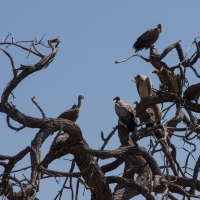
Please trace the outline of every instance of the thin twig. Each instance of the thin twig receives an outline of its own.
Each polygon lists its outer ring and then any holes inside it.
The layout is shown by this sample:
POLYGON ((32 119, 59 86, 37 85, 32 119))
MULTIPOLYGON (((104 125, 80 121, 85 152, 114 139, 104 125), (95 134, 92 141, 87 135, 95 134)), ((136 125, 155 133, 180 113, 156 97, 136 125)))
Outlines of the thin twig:
POLYGON ((72 177, 70 177, 70 183, 71 195, 71 199, 73 200, 74 198, 74 193, 72 181, 72 177))
POLYGON ((88 167, 87 167, 83 170, 80 172, 68 173, 64 172, 60 172, 52 170, 47 169, 41 166, 40 169, 42 172, 48 175, 50 175, 54 177, 73 177, 77 178, 83 175, 84 174, 93 167, 93 165, 91 162, 88 167))
POLYGON ((15 68, 14 61, 12 57, 8 52, 1 48, 0 47, 0 51, 1 49, 9 58, 11 62, 13 73, 14 77, 16 77, 17 73, 15 70, 15 68))
POLYGON ((195 194, 195 190, 197 181, 198 173, 200 170, 200 155, 197 161, 194 169, 193 178, 192 185, 190 189, 189 193, 194 195, 195 194))
POLYGON ((115 63, 116 64, 127 61, 128 60, 133 57, 137 56, 141 58, 147 62, 150 62, 151 60, 146 58, 139 54, 134 54, 128 57, 123 60, 116 60, 115 63))
MULTIPOLYGON (((54 199, 55 200, 58 198, 59 195, 59 199, 61 199, 63 191, 67 182, 68 178, 67 176, 64 182, 62 187, 54 199)), ((75 165, 75 159, 72 159, 72 162, 71 167, 69 172, 72 173, 74 169, 75 165)))
POLYGON ((31 98, 32 101, 38 108, 42 114, 43 118, 45 118, 45 114, 41 107, 39 105, 34 99, 36 98, 34 97, 31 98))
POLYGON ((23 49, 24 50, 25 50, 33 54, 42 58, 42 56, 36 52, 32 51, 32 50, 22 46, 15 42, 0 42, 0 45, 6 45, 6 43, 9 47, 9 45, 13 45, 23 49))
POLYGON ((27 166, 29 167, 25 167, 21 169, 7 172, 8 173, 4 173, 1 175, 5 174, 16 173, 14 172, 24 171, 33 166, 27 166))
POLYGON ((75 200, 78 200, 78 196, 79 188, 79 178, 77 181, 76 187, 76 191, 75 200))
MULTIPOLYGON (((115 127, 114 127, 112 132, 108 135, 106 139, 105 140, 104 135, 102 131, 101 132, 101 137, 104 142, 104 143, 101 148, 101 150, 103 150, 107 144, 108 142, 114 134, 115 132, 118 128, 117 126, 115 127)), ((99 158, 97 158, 96 160, 98 163, 99 158)))
POLYGON ((14 130, 16 130, 16 132, 17 132, 21 130, 27 126, 24 126, 24 125, 18 128, 14 127, 10 124, 10 117, 7 115, 6 119, 8 127, 14 130))

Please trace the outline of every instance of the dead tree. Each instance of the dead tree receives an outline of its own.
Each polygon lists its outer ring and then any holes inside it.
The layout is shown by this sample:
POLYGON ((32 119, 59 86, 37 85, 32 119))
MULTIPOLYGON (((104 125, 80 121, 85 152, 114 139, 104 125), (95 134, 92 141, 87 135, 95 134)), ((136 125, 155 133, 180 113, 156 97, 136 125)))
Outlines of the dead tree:
MULTIPOLYGON (((137 129, 130 134, 128 126, 120 121, 107 138, 101 135, 103 142, 102 148, 98 150, 90 148, 85 140, 80 127, 71 120, 60 118, 46 118, 45 114, 38 104, 32 99, 42 114, 43 118, 37 118, 29 116, 21 112, 13 105, 8 100, 14 90, 24 79, 32 74, 48 67, 55 57, 58 50, 58 46, 60 42, 59 37, 48 41, 46 45, 42 40, 21 41, 15 42, 11 33, 4 41, 0 42, 1 46, 5 47, 1 49, 10 60, 13 73, 13 77, 10 81, 2 94, 0 106, 0 111, 7 116, 7 125, 12 129, 19 131, 25 127, 34 128, 39 128, 30 145, 23 149, 14 156, 0 155, 0 165, 4 168, 3 172, 0 176, 0 194, 4 199, 15 200, 36 200, 37 192, 39 191, 40 183, 44 178, 54 178, 59 177, 66 178, 63 186, 57 195, 55 199, 61 199, 63 190, 67 188, 65 185, 68 179, 77 178, 76 198, 77 200, 78 186, 81 182, 85 187, 91 191, 91 199, 95 200, 128 199, 132 198, 140 194, 149 200, 153 200, 156 194, 161 194, 163 198, 176 199, 176 193, 188 199, 192 197, 196 198, 200 198, 195 192, 200 190, 200 181, 197 180, 200 163, 199 158, 195 158, 196 164, 193 169, 193 173, 189 177, 188 168, 188 160, 196 149, 194 139, 200 139, 199 135, 200 131, 200 120, 195 117, 193 112, 200 113, 200 106, 183 98, 180 91, 178 92, 170 90, 171 84, 160 90, 156 90, 151 96, 146 98, 135 107, 136 117, 138 117, 149 107, 156 104, 170 102, 176 105, 175 117, 165 122, 165 113, 160 124, 154 123, 153 127, 142 128, 138 125, 137 129), (28 55, 32 54, 40 58, 39 62, 29 65, 21 65, 20 68, 16 68, 12 57, 6 47, 15 46, 22 50, 27 51, 28 55), (186 156, 184 168, 179 164, 176 146, 171 140, 172 137, 178 137, 195 148, 191 151, 183 149, 189 153, 186 156), (70 171, 66 172, 57 171, 49 169, 49 164, 55 160, 68 154, 74 155, 70 171), (111 151, 103 149, 117 129, 121 146, 111 151), (49 148, 49 152, 41 160, 41 148, 46 139, 56 131, 58 132, 49 148), (106 173, 112 171, 123 163, 126 163, 122 177, 116 176, 106 176, 106 173), (30 157, 30 163, 25 168, 15 171, 14 166, 28 154, 30 157), (31 168, 30 176, 23 179, 18 179, 15 173, 26 169, 31 168), (137 142, 146 137, 150 137, 149 150, 138 146, 137 142), (155 160, 154 154, 161 151, 164 156, 164 161, 162 166, 155 160), (36 47, 36 45, 41 45, 46 48, 50 48, 51 52, 47 55, 43 55, 36 47), (100 167, 97 159, 107 159, 115 157, 114 161, 100 167), (23 126, 16 128, 11 125, 9 121, 10 118, 23 126), (177 128, 177 125, 183 121, 186 126, 183 128, 177 128), (117 184, 113 192, 108 185, 113 183, 117 184), (78 167, 80 172, 73 172, 75 163, 78 167), (23 46, 21 42, 29 43, 30 47, 23 46), (16 186, 20 187, 18 191, 13 188, 16 186), (188 186, 191 190, 185 190, 188 186), (11 42, 7 41, 10 36, 11 42), (188 114, 184 113, 184 108, 188 114), (176 132, 182 132, 178 135, 176 132), (184 130, 186 133, 182 134, 184 130)), ((191 58, 185 59, 180 43, 176 42, 165 49, 162 54, 158 54, 155 48, 150 48, 150 58, 148 59, 136 54, 131 57, 138 56, 147 62, 150 62, 155 69, 160 70, 162 67, 170 75, 167 77, 173 81, 177 74, 173 71, 178 67, 181 77, 181 91, 187 80, 186 68, 191 68, 198 77, 200 77, 197 71, 193 66, 200 56, 199 45, 195 39, 196 51, 191 58), (178 65, 171 68, 161 60, 174 48, 177 50, 180 61, 178 65)), ((162 111, 167 113, 172 106, 162 111)))

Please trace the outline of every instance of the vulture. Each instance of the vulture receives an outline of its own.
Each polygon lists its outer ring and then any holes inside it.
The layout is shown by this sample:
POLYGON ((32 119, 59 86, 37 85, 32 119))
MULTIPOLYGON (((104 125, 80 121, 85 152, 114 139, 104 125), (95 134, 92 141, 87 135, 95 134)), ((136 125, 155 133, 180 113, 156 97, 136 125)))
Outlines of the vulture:
MULTIPOLYGON (((139 117, 140 123, 152 122, 153 123, 146 124, 146 128, 149 127, 153 127, 154 125, 153 121, 155 121, 155 117, 154 112, 152 109, 153 108, 147 108, 139 117)), ((137 101, 133 102, 137 105, 140 103, 137 101)))
POLYGON ((183 97, 190 101, 195 100, 197 106, 198 102, 198 100, 200 96, 200 83, 198 83, 193 85, 192 85, 188 87, 185 91, 183 95, 183 97))
MULTIPOLYGON (((157 124, 160 124, 160 120, 162 116, 162 112, 160 107, 159 104, 154 104, 156 105, 153 105, 149 107, 139 116, 140 122, 140 123, 147 122, 151 122, 153 123, 146 124, 146 127, 152 127, 157 124), (156 121, 156 122, 152 122, 154 121, 156 121)), ((137 105, 140 103, 137 101, 133 102, 137 105)))
POLYGON ((138 75, 135 77, 136 85, 137 89, 141 99, 143 99, 149 97, 151 95, 152 83, 150 77, 149 77, 142 75, 138 74, 140 75, 138 75))
POLYGON ((181 75, 177 73, 174 71, 173 73, 172 71, 172 76, 174 87, 174 92, 178 95, 180 95, 182 91, 182 80, 181 75))
POLYGON ((159 36, 159 35, 162 31, 162 24, 158 24, 157 27, 158 28, 151 29, 142 34, 137 40, 134 44, 133 47, 135 49, 135 53, 136 53, 141 50, 145 48, 146 49, 150 48, 157 40, 159 36))
POLYGON ((161 83, 163 86, 167 86, 170 93, 174 93, 178 95, 181 93, 181 78, 180 74, 178 74, 175 72, 173 72, 168 69, 164 67, 160 67, 162 68, 159 70, 155 70, 151 73, 155 73, 158 77, 159 78, 161 83))
POLYGON ((79 95, 78 98, 78 105, 76 105, 74 104, 70 109, 65 111, 57 117, 60 118, 61 118, 73 121, 74 122, 76 121, 79 115, 79 110, 81 106, 81 100, 85 98, 84 97, 83 95, 79 95))
POLYGON ((135 109, 131 106, 122 101, 119 96, 117 96, 112 100, 116 100, 115 105, 115 111, 118 116, 120 121, 126 125, 127 125, 127 126, 129 130, 129 132, 132 132, 136 130, 137 124, 136 113, 135 109))
POLYGON ((151 107, 154 112, 155 116, 155 120, 159 120, 155 123, 158 124, 160 124, 160 121, 162 117, 162 111, 159 104, 155 104, 150 107, 150 109, 151 107))

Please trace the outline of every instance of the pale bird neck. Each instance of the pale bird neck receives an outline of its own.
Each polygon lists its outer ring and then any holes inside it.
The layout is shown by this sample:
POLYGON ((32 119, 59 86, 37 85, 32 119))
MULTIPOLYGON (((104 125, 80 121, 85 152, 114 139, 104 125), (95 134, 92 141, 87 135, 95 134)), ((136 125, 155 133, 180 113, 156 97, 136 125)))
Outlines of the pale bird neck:
POLYGON ((160 30, 161 33, 163 30, 161 25, 160 30))

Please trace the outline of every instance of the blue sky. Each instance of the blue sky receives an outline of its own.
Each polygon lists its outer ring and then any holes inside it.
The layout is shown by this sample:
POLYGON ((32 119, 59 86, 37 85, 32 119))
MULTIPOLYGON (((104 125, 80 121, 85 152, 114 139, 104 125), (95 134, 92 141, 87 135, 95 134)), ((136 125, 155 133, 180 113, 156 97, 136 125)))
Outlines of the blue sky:
MULTIPOLYGON (((187 49, 187 45, 191 43, 195 37, 200 36, 199 22, 200 16, 199 10, 200 2, 196 0, 192 1, 129 1, 121 1, 117 0, 107 1, 37 1, 19 1, 0 1, 0 8, 0 40, 10 32, 15 36, 15 41, 22 40, 40 39, 46 33, 44 41, 60 36, 61 40, 58 53, 52 64, 46 69, 31 75, 26 79, 14 90, 15 100, 12 101, 16 108, 28 115, 41 118, 39 111, 31 101, 33 95, 48 117, 56 117, 77 102, 77 96, 83 93, 84 98, 77 123, 81 128, 84 138, 92 148, 99 149, 102 144, 100 135, 101 129, 106 135, 111 132, 113 127, 117 125, 117 117, 114 110, 113 98, 118 95, 126 102, 132 105, 134 100, 140 100, 135 85, 132 81, 137 74, 143 74, 151 77, 154 87, 158 89, 159 83, 158 77, 151 73, 154 69, 151 65, 136 57, 118 65, 114 64, 115 60, 123 59, 134 53, 132 46, 138 37, 147 30, 155 27, 159 23, 163 23, 163 31, 155 45, 159 53, 169 45, 180 40, 185 53, 187 49)), ((17 133, 7 128, 5 115, 0 112, 1 131, 0 150, 1 154, 13 155, 30 144, 38 130, 34 129, 25 129, 17 133)), ((12 73, 9 60, 0 51, 0 64, 1 68, 0 89, 1 93, 12 77, 12 73)), ((50 183, 42 180, 40 192, 36 196, 40 199, 53 199, 62 184, 58 185, 53 179, 50 183), (53 185, 53 189, 46 191, 48 184, 53 185)), ((9 49, 15 61, 16 66, 28 63, 33 64, 38 60, 32 55, 26 60, 27 53, 15 48, 9 49)), ((54 162, 50 167, 63 171, 68 171, 70 167, 69 162, 61 159, 54 162)), ((163 60, 170 66, 176 66, 179 62, 175 49, 163 60)), ((105 149, 114 149, 120 146, 117 132, 105 149)), ((53 137, 47 139, 42 148, 42 157, 48 151, 53 137)), ((188 79, 190 84, 199 82, 190 69, 188 72, 188 79)), ((28 155, 15 169, 30 165, 28 155)), ((87 190, 82 197, 83 186, 80 194, 80 199, 89 199, 90 194, 87 190)), ((147 148, 148 139, 140 141, 139 145, 147 148)), ((123 166, 115 171, 115 175, 122 173, 123 166)), ((142 50, 141 55, 148 57, 148 51, 142 50)), ((168 119, 174 116, 174 109, 167 118, 168 119)), ((191 47, 190 56, 195 48, 191 47)), ((101 165, 108 161, 99 161, 101 165)), ((159 156, 157 161, 163 163, 159 156)), ((198 70, 199 61, 195 66, 198 70)), ((29 174, 28 169, 24 174, 29 174)), ((69 155, 63 158, 71 158, 69 155)), ((66 192, 65 196, 71 194, 66 192)))

